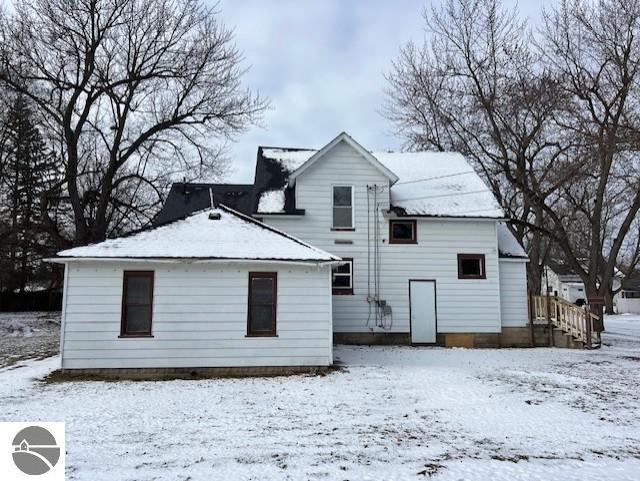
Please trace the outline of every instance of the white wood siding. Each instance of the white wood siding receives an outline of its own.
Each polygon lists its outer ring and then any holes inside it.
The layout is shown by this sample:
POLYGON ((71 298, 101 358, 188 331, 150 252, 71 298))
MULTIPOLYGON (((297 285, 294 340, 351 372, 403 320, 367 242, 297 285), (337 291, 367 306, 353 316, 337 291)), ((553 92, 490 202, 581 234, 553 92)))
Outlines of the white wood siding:
POLYGON ((213 367, 256 366, 330 365, 332 361, 332 333, 330 282, 330 269, 287 265, 260 265, 182 264, 112 263, 72 264, 68 266, 63 327, 63 368, 213 367), (119 338, 124 270, 153 270, 155 274, 152 330, 153 338, 119 338), (248 281, 248 271, 277 271, 277 338, 246 337, 248 281))
POLYGON ((340 256, 354 258, 354 296, 333 296, 333 320, 335 332, 409 332, 409 279, 436 279, 438 332, 501 332, 500 297, 496 226, 495 221, 469 220, 417 219, 418 245, 388 244, 389 227, 388 220, 381 214, 379 218, 382 239, 381 250, 381 299, 385 299, 393 310, 392 323, 384 328, 376 328, 373 311, 368 325, 369 311, 367 300, 367 185, 377 185, 386 189, 377 195, 381 212, 389 209, 389 181, 383 175, 347 144, 341 143, 296 180, 297 207, 306 210, 305 216, 298 218, 265 217, 265 221, 318 247, 340 256), (332 185, 354 185, 355 232, 332 232, 332 185), (457 272, 457 253, 486 254, 487 280, 459 280, 457 272), (350 240, 353 244, 335 244, 336 240, 350 240))
POLYGON ((528 311, 527 286, 526 275, 526 262, 521 260, 505 259, 499 260, 500 285, 502 322, 502 326, 507 327, 523 327, 527 325, 529 316, 528 311))

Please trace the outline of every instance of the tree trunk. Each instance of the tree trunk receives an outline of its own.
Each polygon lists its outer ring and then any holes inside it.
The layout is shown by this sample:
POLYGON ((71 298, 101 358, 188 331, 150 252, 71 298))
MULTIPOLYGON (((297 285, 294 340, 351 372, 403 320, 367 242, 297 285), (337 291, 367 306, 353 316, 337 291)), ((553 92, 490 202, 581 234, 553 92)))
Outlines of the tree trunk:
MULTIPOLYGON (((592 313, 598 318, 593 320, 593 330, 599 333, 605 330, 604 325, 604 303, 590 303, 589 306, 592 313)), ((601 286, 599 290, 593 285, 591 289, 587 289, 587 293, 588 297, 597 297, 606 298, 606 287, 601 286)))
POLYGON ((614 294, 612 290, 613 289, 607 289, 607 292, 604 297, 605 305, 605 313, 608 314, 615 314, 614 309, 614 294))
POLYGON ((536 262, 531 261, 527 264, 527 274, 528 290, 538 295, 542 292, 542 267, 536 262))

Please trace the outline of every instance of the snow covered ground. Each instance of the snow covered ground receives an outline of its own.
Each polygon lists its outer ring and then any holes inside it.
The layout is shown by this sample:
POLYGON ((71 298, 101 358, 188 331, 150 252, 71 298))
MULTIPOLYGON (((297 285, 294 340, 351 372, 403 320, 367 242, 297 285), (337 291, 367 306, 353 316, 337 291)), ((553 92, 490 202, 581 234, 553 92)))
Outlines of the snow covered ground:
POLYGON ((29 362, 0 370, 0 420, 23 421, 36 420, 67 421, 67 478, 74 480, 316 480, 400 480, 411 479, 462 480, 638 480, 640 473, 640 316, 617 316, 608 318, 603 349, 592 351, 549 349, 477 350, 397 347, 338 347, 335 353, 346 369, 326 376, 151 382, 85 382, 46 384, 37 381, 58 366, 58 358, 29 362))
POLYGON ((59 339, 60 317, 59 312, 30 312, 8 313, 0 312, 0 368, 8 366, 25 359, 40 359, 52 356, 59 352, 59 339))

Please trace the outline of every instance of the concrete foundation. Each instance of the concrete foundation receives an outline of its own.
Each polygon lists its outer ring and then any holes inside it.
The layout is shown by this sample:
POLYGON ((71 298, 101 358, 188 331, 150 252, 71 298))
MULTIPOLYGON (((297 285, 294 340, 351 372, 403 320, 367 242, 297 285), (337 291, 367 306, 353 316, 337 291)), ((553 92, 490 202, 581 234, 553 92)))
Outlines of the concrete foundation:
POLYGON ((85 369, 63 369, 53 372, 46 378, 46 382, 59 382, 85 380, 108 381, 131 380, 157 380, 227 378, 250 377, 265 377, 286 376, 304 374, 324 375, 331 371, 339 368, 332 366, 275 366, 273 367, 232 367, 198 368, 107 368, 85 369))
MULTIPOLYGON (((532 331, 531 326, 521 327, 504 327, 500 333, 438 333, 436 345, 446 347, 483 348, 501 348, 549 347, 550 343, 549 336, 549 326, 542 324, 535 324, 532 331)), ((410 333, 334 333, 334 343, 339 344, 372 345, 411 345, 410 333)), ((582 344, 576 341, 558 329, 553 329, 553 346, 565 348, 583 348, 582 344)))
POLYGON ((333 335, 333 340, 335 344, 360 345, 411 345, 410 333, 395 333, 373 332, 367 332, 339 333, 335 332, 333 335))

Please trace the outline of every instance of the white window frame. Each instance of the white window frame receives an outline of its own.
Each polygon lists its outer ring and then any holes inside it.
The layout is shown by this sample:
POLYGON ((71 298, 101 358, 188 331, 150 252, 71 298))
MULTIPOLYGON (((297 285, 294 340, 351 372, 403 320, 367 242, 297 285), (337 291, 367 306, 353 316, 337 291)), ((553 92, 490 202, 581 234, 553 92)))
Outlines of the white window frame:
POLYGON ((332 225, 332 229, 337 230, 355 230, 355 189, 354 185, 344 184, 333 184, 331 190, 331 201, 332 225), (334 191, 336 187, 349 187, 351 190, 351 227, 339 226, 335 226, 334 209, 336 207, 334 204, 334 191))
POLYGON ((343 259, 343 264, 349 264, 349 273, 334 273, 332 270, 332 293, 335 295, 353 294, 353 291, 354 261, 353 258, 343 259), (333 287, 333 281, 334 277, 349 277, 349 287, 333 287), (340 291, 337 294, 336 291, 340 291))

